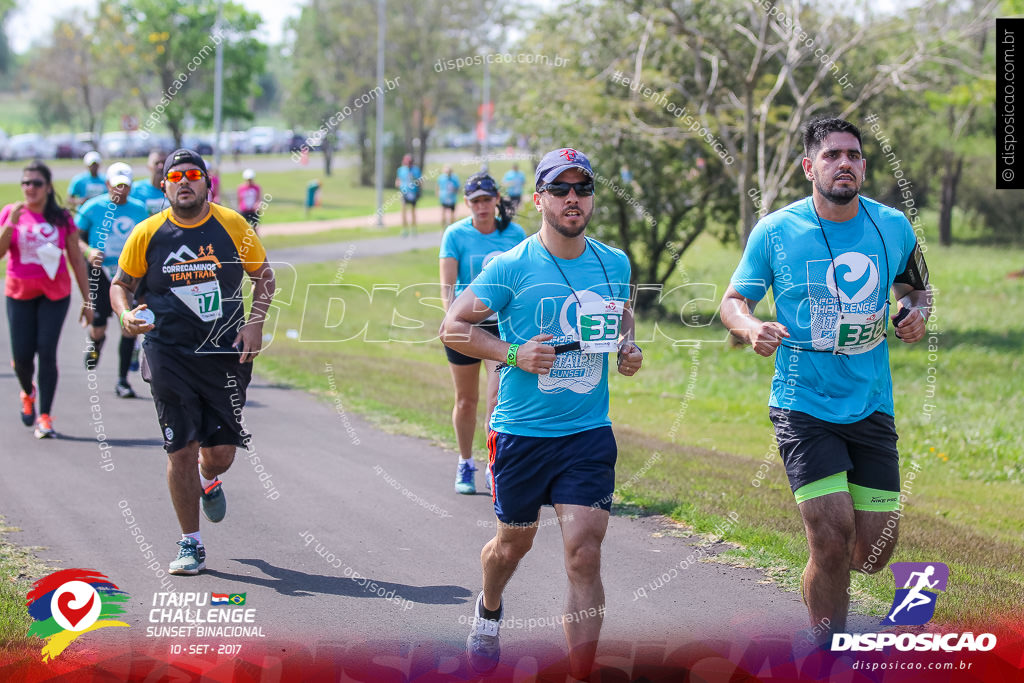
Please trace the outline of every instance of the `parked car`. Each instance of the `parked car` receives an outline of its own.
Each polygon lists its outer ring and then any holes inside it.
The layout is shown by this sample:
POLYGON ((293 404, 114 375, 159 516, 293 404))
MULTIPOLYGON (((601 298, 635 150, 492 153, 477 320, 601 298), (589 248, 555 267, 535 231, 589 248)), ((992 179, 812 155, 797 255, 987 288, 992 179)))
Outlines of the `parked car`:
POLYGON ((274 151, 276 132, 273 127, 260 126, 262 127, 252 127, 247 132, 247 139, 253 153, 264 154, 274 151))
POLYGON ((56 150, 42 135, 35 133, 27 133, 13 136, 7 142, 4 152, 4 158, 10 160, 24 160, 37 158, 42 159, 50 159, 54 157, 56 150))
POLYGON ((97 145, 93 134, 88 132, 77 133, 73 137, 73 143, 72 156, 76 158, 82 158, 87 152, 97 150, 97 145))
POLYGON ((191 135, 183 137, 182 142, 183 146, 193 150, 204 156, 213 154, 214 150, 211 142, 212 138, 208 140, 200 136, 191 135))
POLYGON ((50 135, 46 139, 48 144, 54 146, 54 157, 58 159, 67 159, 74 158, 74 136, 68 133, 50 135))

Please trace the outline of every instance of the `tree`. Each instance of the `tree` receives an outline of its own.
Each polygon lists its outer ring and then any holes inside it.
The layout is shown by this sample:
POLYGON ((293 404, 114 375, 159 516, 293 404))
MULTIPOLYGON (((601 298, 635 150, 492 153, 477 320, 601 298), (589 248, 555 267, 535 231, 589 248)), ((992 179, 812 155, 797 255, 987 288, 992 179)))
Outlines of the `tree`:
POLYGON ((213 90, 215 50, 218 43, 224 51, 223 118, 252 120, 251 98, 257 94, 257 79, 264 69, 267 48, 253 35, 262 21, 258 15, 233 2, 223 4, 223 24, 216 28, 216 5, 196 0, 185 0, 172 4, 155 0, 101 0, 97 22, 96 37, 110 58, 106 64, 107 72, 121 85, 121 89, 139 104, 144 112, 143 128, 147 130, 147 122, 164 122, 180 146, 187 112, 199 123, 209 125, 213 120, 213 90))
POLYGON ((72 127, 98 133, 106 111, 119 97, 119 92, 97 78, 100 62, 91 33, 67 20, 58 20, 54 25, 49 43, 39 46, 26 66, 28 82, 40 121, 45 126, 57 123, 65 123, 72 127))

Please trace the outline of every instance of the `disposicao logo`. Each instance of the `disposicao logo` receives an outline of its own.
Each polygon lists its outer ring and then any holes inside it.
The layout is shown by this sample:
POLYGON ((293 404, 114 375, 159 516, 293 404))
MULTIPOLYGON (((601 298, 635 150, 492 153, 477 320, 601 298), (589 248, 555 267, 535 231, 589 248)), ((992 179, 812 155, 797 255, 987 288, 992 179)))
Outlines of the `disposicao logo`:
MULTIPOLYGON (((892 605, 881 625, 890 626, 901 625, 905 626, 922 625, 933 619, 938 592, 946 591, 949 577, 949 567, 941 562, 904 562, 890 564, 897 587, 892 605)), ((833 633, 831 651, 880 651, 887 647, 894 646, 901 651, 988 651, 994 648, 997 641, 996 636, 990 633, 975 634, 971 632, 959 633, 886 633, 857 634, 833 633)))
POLYGON ((55 659, 80 635, 109 626, 129 627, 129 624, 111 618, 124 612, 129 595, 122 591, 103 574, 95 570, 74 568, 58 571, 36 581, 28 594, 26 603, 29 615, 35 620, 27 634, 47 640, 41 652, 44 662, 55 659))

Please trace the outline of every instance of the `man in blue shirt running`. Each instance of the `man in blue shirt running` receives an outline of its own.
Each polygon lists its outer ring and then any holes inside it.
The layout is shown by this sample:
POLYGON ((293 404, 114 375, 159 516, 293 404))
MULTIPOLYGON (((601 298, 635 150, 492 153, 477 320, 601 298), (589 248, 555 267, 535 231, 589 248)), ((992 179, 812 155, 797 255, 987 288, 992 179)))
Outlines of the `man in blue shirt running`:
POLYGON ((460 182, 458 177, 453 171, 451 166, 445 166, 442 173, 437 180, 437 189, 439 202, 442 208, 441 219, 441 225, 446 226, 454 223, 455 208, 460 182))
POLYGON ((525 183, 525 176, 519 169, 517 163, 514 163, 509 171, 506 172, 502 179, 506 194, 510 202, 510 207, 513 214, 517 213, 521 201, 525 183))
POLYGON ((98 152, 90 151, 84 155, 83 162, 87 170, 75 175, 70 182, 68 192, 68 203, 70 208, 76 209, 89 199, 105 192, 106 186, 104 177, 100 174, 99 170, 102 159, 98 152))
POLYGON ((483 590, 477 597, 467 648, 471 667, 482 674, 495 670, 500 654, 498 634, 503 612, 502 592, 533 542, 542 505, 554 505, 562 531, 569 587, 564 622, 572 675, 581 679, 590 674, 603 619, 604 591, 600 574, 601 546, 608 523, 617 453, 608 413, 608 353, 617 351, 617 370, 630 377, 642 367, 642 353, 634 343, 634 326, 630 307, 630 265, 624 253, 584 235, 594 209, 594 175, 586 155, 565 147, 548 153, 537 166, 534 205, 542 215, 541 231, 491 260, 449 308, 440 331, 444 344, 467 356, 504 362, 488 443, 497 533, 482 551, 483 590), (476 325, 497 313, 500 337, 485 332, 476 325))
POLYGON ((168 207, 166 198, 161 187, 163 176, 163 167, 167 154, 161 148, 154 148, 150 151, 147 161, 147 167, 152 177, 135 182, 132 186, 130 196, 144 203, 149 214, 152 215, 168 207))
MULTIPOLYGON (((86 370, 95 371, 105 339, 107 320, 112 313, 109 294, 112 278, 117 268, 118 259, 130 234, 136 225, 150 216, 144 204, 129 196, 132 183, 132 169, 127 163, 117 162, 110 165, 105 176, 108 192, 92 198, 80 207, 76 220, 80 233, 82 251, 90 264, 90 299, 95 311, 87 342, 84 361, 86 370)), ((119 370, 115 393, 122 398, 131 398, 136 395, 127 380, 135 344, 135 336, 122 331, 119 349, 119 370)))
POLYGON ((896 336, 908 344, 923 339, 931 297, 923 251, 907 218, 900 212, 859 195, 866 168, 859 130, 848 122, 835 118, 813 121, 805 127, 803 170, 812 187, 812 195, 763 218, 754 228, 720 307, 723 324, 764 358, 776 354, 769 408, 781 456, 805 527, 810 556, 800 584, 814 633, 823 642, 845 629, 849 603, 850 570, 873 574, 885 567, 895 547, 901 504, 899 464, 886 331, 891 312, 896 336), (762 321, 751 314, 769 288, 773 289, 778 321, 762 321), (891 289, 900 305, 898 313, 890 311, 888 294, 891 289))

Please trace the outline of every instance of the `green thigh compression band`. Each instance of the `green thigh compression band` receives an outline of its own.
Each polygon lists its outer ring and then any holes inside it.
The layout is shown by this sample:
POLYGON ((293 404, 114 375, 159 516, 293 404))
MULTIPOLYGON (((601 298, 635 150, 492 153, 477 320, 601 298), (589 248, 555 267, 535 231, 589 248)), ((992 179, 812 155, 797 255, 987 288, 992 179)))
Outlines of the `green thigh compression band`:
POLYGON ((848 483, 845 471, 821 479, 801 487, 794 492, 797 504, 832 493, 847 492, 852 496, 854 509, 868 511, 893 511, 898 509, 899 499, 899 492, 890 491, 866 487, 848 483))
POLYGON ((852 497, 855 510, 874 511, 894 511, 898 509, 900 492, 896 491, 883 490, 861 486, 850 483, 849 488, 852 497))
POLYGON ((849 492, 849 488, 846 471, 843 471, 838 473, 810 483, 798 488, 794 493, 797 504, 804 502, 811 499, 834 493, 843 492, 849 492))

